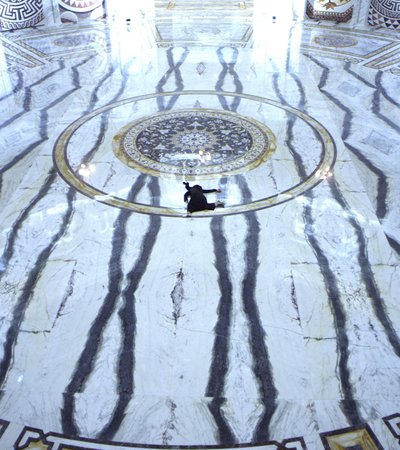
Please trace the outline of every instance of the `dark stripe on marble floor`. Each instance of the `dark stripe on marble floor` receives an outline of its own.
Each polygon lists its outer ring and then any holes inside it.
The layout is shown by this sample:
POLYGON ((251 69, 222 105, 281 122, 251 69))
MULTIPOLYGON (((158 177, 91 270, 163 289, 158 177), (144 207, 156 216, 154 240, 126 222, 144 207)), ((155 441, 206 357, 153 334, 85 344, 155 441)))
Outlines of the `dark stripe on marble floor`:
POLYGON ((397 356, 400 357, 400 340, 391 321, 387 312, 385 302, 381 295, 368 257, 367 242, 362 228, 340 191, 335 180, 331 178, 328 182, 335 199, 347 214, 347 219, 353 228, 356 234, 359 249, 358 254, 358 261, 361 272, 361 277, 369 298, 371 299, 374 311, 376 316, 380 322, 391 345, 397 356))
MULTIPOLYGON (((86 346, 79 360, 73 376, 64 394, 64 405, 61 413, 63 430, 69 434, 78 434, 78 428, 73 418, 75 400, 74 394, 81 391, 86 379, 90 376, 91 370, 85 363, 87 353, 94 358, 98 351, 96 347, 96 336, 103 333, 103 328, 113 312, 116 300, 120 293, 116 288, 120 289, 121 274, 119 269, 120 261, 114 262, 118 255, 111 254, 109 279, 117 279, 117 284, 109 285, 109 296, 114 304, 112 310, 108 308, 96 321, 96 328, 91 328, 86 346), (113 267, 116 267, 116 273, 113 275, 113 267), (89 337, 92 332, 94 338, 89 337), (84 373, 81 368, 85 369, 84 373)), ((133 384, 134 357, 129 358, 129 350, 126 345, 130 346, 133 353, 133 336, 134 330, 125 330, 123 337, 122 353, 128 352, 125 364, 120 357, 118 365, 118 399, 111 418, 109 422, 98 435, 105 439, 111 439, 118 429, 133 392, 133 384)), ((88 164, 102 141, 108 125, 109 113, 103 113, 101 119, 101 123, 96 142, 90 151, 85 155, 84 162, 88 164)), ((97 93, 104 82, 114 73, 112 67, 99 82, 92 94, 89 109, 93 109, 98 100, 97 93)), ((133 201, 139 191, 143 188, 144 176, 140 175, 127 198, 133 201)), ((116 94, 110 102, 116 101, 124 91, 128 80, 128 70, 122 70, 122 83, 116 94)), ((125 311, 119 313, 123 324, 126 323, 127 311, 130 307, 125 300, 125 311)), ((125 222, 132 213, 122 209, 118 217, 125 222)), ((158 181, 153 180, 149 186, 157 194, 158 181)), ((120 246, 114 232, 113 241, 120 246)), ((134 61, 130 60, 125 66, 125 69, 134 61)), ((114 226, 119 228, 118 218, 114 226)), ((133 279, 133 275, 131 272, 129 276, 133 279)), ((150 220, 158 219, 156 216, 150 220)), ((153 233, 149 230, 147 235, 153 233)), ((106 305, 111 300, 106 300, 106 305)), ((158 224, 153 224, 156 228, 158 224)))
MULTIPOLYGON (((369 159, 364 156, 360 150, 352 146, 351 144, 344 142, 346 148, 352 152, 370 171, 376 175, 377 179, 377 185, 376 204, 375 213, 378 219, 381 220, 387 215, 387 200, 389 187, 388 184, 388 179, 383 171, 377 168, 369 159)), ((343 125, 347 128, 347 122, 343 125)))
MULTIPOLYGON (((215 337, 212 354, 212 359, 205 396, 212 399, 208 406, 214 418, 218 429, 219 443, 226 445, 232 445, 237 443, 235 436, 228 423, 223 413, 223 407, 226 401, 223 396, 226 377, 229 367, 229 351, 230 333, 232 309, 232 285, 229 274, 227 273, 228 267, 227 242, 223 232, 223 219, 219 217, 214 217, 211 221, 210 227, 214 245, 215 266, 218 273, 218 280, 220 291, 220 299, 218 307, 218 316, 216 325, 214 329, 215 337)), ((232 65, 228 65, 225 61, 222 54, 222 50, 218 48, 217 52, 222 68, 215 87, 216 91, 221 91, 228 72, 234 77, 236 90, 240 91, 242 87, 232 65)), ((223 109, 236 111, 237 107, 240 102, 240 97, 229 106, 224 95, 218 97, 223 109)), ((223 179, 221 184, 226 183, 226 179, 223 179)))
MULTIPOLYGON (((170 47, 166 52, 168 65, 169 67, 165 74, 160 80, 156 86, 156 92, 159 93, 165 92, 163 88, 167 83, 171 75, 173 74, 176 88, 175 91, 181 91, 184 89, 183 78, 181 74, 180 69, 182 65, 185 61, 190 52, 187 48, 184 48, 184 51, 181 56, 177 63, 174 62, 174 57, 173 52, 174 48, 170 47)), ((171 110, 179 97, 179 95, 172 96, 165 105, 165 97, 157 97, 158 111, 171 110)))
POLYGON ((0 271, 0 280, 3 275, 14 253, 16 240, 19 232, 23 224, 33 210, 37 205, 48 193, 57 176, 55 169, 52 169, 48 174, 42 186, 26 207, 22 210, 20 214, 13 224, 10 232, 7 236, 7 239, 5 244, 3 253, 0 260, 3 268, 4 266, 4 271, 0 271))
MULTIPOLYGON (((342 304, 340 292, 335 275, 330 267, 328 259, 319 245, 312 215, 312 203, 305 205, 303 213, 306 225, 306 229, 305 238, 313 250, 317 260, 325 285, 328 301, 332 309, 337 342, 337 350, 339 362, 339 372, 338 376, 343 398, 341 401, 342 410, 346 417, 350 425, 354 426, 364 422, 360 414, 358 405, 354 398, 353 388, 350 380, 349 359, 349 340, 346 331, 346 325, 347 319, 342 304)), ((312 202, 313 196, 311 192, 305 194, 308 199, 312 202)))
POLYGON ((387 239, 389 243, 393 250, 395 250, 398 255, 400 256, 400 243, 394 238, 390 236, 386 233, 385 234, 387 239))
POLYGON ((212 353, 212 360, 209 372, 209 378, 205 394, 205 397, 212 399, 208 405, 210 411, 214 418, 218 431, 218 442, 225 445, 232 445, 238 443, 223 413, 223 407, 226 401, 223 397, 224 393, 224 388, 229 367, 229 350, 232 309, 232 285, 230 277, 227 250, 227 242, 223 232, 224 219, 220 217, 213 217, 211 221, 211 231, 214 247, 214 264, 218 274, 218 282, 220 293, 220 298, 217 311, 217 320, 214 330, 214 343, 212 353))
MULTIPOLYGON (((98 438, 110 441, 118 430, 124 418, 126 410, 134 390, 134 380, 135 358, 134 356, 136 327, 135 294, 141 280, 147 269, 147 267, 161 227, 161 216, 151 215, 149 219, 149 225, 140 247, 140 253, 135 264, 127 275, 127 279, 128 283, 122 294, 123 302, 123 306, 118 312, 121 322, 123 339, 117 368, 118 384, 118 400, 111 419, 107 426, 100 432, 98 438)), ((155 177, 150 177, 149 188, 152 199, 159 199, 161 194, 158 179, 155 177)), ((128 217, 133 213, 127 212, 128 217)), ((134 201, 133 197, 130 201, 134 201)))
MULTIPOLYGON (((340 293, 335 276, 329 264, 329 260, 323 251, 318 241, 314 226, 314 220, 312 216, 312 205, 314 198, 313 193, 310 191, 304 195, 309 199, 309 203, 304 205, 303 214, 306 232, 304 236, 312 248, 317 260, 323 278, 327 293, 327 297, 333 313, 338 352, 339 364, 339 381, 344 398, 342 405, 342 409, 350 424, 355 425, 363 422, 359 412, 357 403, 354 399, 354 394, 350 379, 349 362, 349 341, 346 332, 346 316, 342 304, 340 293)), ((301 157, 296 151, 295 146, 291 143, 294 136, 292 128, 294 124, 290 119, 288 125, 286 143, 295 161, 299 176, 303 178, 306 174, 306 170, 301 157)), ((276 75, 273 79, 275 92, 280 100, 283 104, 288 104, 279 89, 276 75)), ((305 110, 305 100, 300 100, 299 106, 305 110)), ((301 83, 297 80, 298 87, 304 92, 301 83)))
MULTIPOLYGON (((358 255, 358 260, 362 279, 368 295, 371 300, 376 316, 381 323, 384 329, 388 339, 396 355, 400 357, 400 340, 392 324, 386 311, 385 303, 381 297, 368 257, 366 239, 363 230, 361 226, 354 216, 338 187, 334 179, 328 179, 328 183, 333 196, 338 203, 347 213, 347 219, 355 231, 359 248, 358 255)), ((319 85, 320 89, 327 97, 344 111, 346 115, 342 135, 343 139, 347 138, 350 134, 352 113, 349 109, 324 89, 329 74, 329 70, 321 64, 316 62, 324 71, 319 85)), ((349 389, 347 401, 350 407, 343 410, 349 414, 355 405, 352 392, 349 389)))
MULTIPOLYGON (((398 133, 400 133, 400 126, 398 125, 381 112, 381 106, 380 99, 382 92, 380 83, 377 83, 377 87, 374 94, 372 104, 372 112, 379 118, 387 124, 387 125, 398 133)), ((376 80, 379 80, 378 76, 376 76, 376 80)))
MULTIPOLYGON (((362 279, 369 297, 372 301, 373 306, 376 316, 381 323, 396 355, 400 357, 400 341, 388 316, 383 299, 381 297, 368 257, 366 239, 362 227, 354 216, 338 187, 334 179, 328 179, 328 183, 333 196, 338 203, 347 213, 347 219, 356 233, 359 250, 358 253, 358 260, 362 279)), ((342 109, 347 117, 345 117, 342 136, 344 140, 350 135, 352 114, 349 109, 324 89, 329 73, 328 69, 320 63, 316 63, 324 69, 323 76, 319 85, 321 91, 333 102, 342 109)), ((350 407, 352 408, 353 401, 351 392, 349 392, 350 407)))
POLYGON ((85 115, 89 113, 94 109, 96 104, 99 100, 99 98, 98 93, 101 88, 108 79, 111 78, 115 71, 115 67, 113 65, 109 64, 109 66, 108 70, 99 81, 96 86, 91 95, 89 102, 88 108, 84 111, 82 115, 85 115))
POLYGON ((12 116, 7 120, 0 125, 0 130, 6 127, 12 123, 27 112, 31 111, 32 107, 31 103, 32 97, 32 88, 41 84, 54 75, 64 70, 65 68, 65 64, 63 61, 59 61, 59 68, 49 73, 37 81, 33 83, 29 86, 25 88, 25 92, 23 100, 23 110, 16 114, 12 116))
MULTIPOLYGON (((243 93, 243 86, 237 73, 235 70, 235 66, 237 62, 238 52, 237 48, 231 49, 233 53, 231 61, 227 62, 224 57, 223 52, 226 47, 220 48, 217 51, 218 58, 222 68, 215 86, 215 90, 218 92, 224 92, 223 86, 225 82, 228 75, 231 75, 235 88, 235 93, 243 93)), ((226 110, 236 112, 241 100, 241 97, 235 97, 231 100, 231 104, 228 104, 226 97, 222 95, 218 95, 218 98, 223 109, 226 110)))
MULTIPOLYGON (((76 364, 74 372, 69 383, 64 391, 64 403, 61 412, 61 416, 63 431, 68 434, 76 436, 80 433, 74 419, 75 403, 75 394, 83 392, 86 383, 92 373, 96 357, 100 349, 101 337, 107 324, 115 310, 116 304, 121 295, 121 284, 123 279, 122 258, 126 241, 126 230, 127 222, 132 213, 126 209, 121 209, 113 225, 112 247, 108 269, 108 291, 101 307, 89 330, 85 345, 76 364)), ((145 183, 145 175, 140 175, 132 186, 128 195, 128 200, 133 201, 138 194, 143 188, 145 183)))
MULTIPOLYGON (((271 439, 271 432, 270 427, 272 417, 277 407, 277 400, 278 392, 275 386, 272 368, 266 343, 266 334, 261 321, 256 299, 256 283, 258 275, 259 263, 260 227, 256 212, 249 212, 244 214, 247 225, 247 232, 245 242, 245 266, 242 287, 242 297, 244 313, 246 315, 250 333, 250 347, 253 360, 253 372, 258 382, 260 393, 260 400, 263 404, 264 410, 261 417, 258 422, 253 434, 253 440, 257 443, 265 442, 271 439)), ((251 198, 251 193, 244 176, 236 176, 243 198, 251 198)))
MULTIPOLYGON (((229 368, 229 350, 231 321, 233 301, 232 296, 232 284, 228 270, 229 266, 228 262, 227 246, 227 242, 223 232, 223 226, 224 220, 220 217, 214 217, 210 224, 214 247, 215 266, 218 273, 218 282, 220 290, 220 299, 217 312, 218 314, 217 321, 214 331, 215 338, 212 353, 212 360, 209 373, 209 378, 205 396, 211 399, 208 405, 210 411, 214 418, 218 431, 218 440, 221 445, 232 445, 237 443, 235 435, 223 413, 223 408, 226 401, 223 397, 226 380, 226 376, 229 368)), ((222 67, 215 89, 221 91, 229 69, 223 58, 221 49, 217 49, 217 53, 222 67)), ((240 98, 229 106, 226 100, 225 96, 219 96, 219 101, 224 109, 236 111, 240 102, 240 98)), ((220 182, 221 189, 227 181, 224 177, 220 182)), ((239 91, 242 87, 240 83, 235 85, 239 91)), ((236 73, 233 78, 238 82, 238 77, 236 73)), ((230 66, 230 73, 235 70, 230 66)))
POLYGON ((298 53, 297 41, 297 37, 292 34, 296 30, 296 26, 292 26, 290 29, 288 38, 285 63, 285 71, 288 73, 293 74, 292 61, 291 56, 292 52, 294 53, 295 57, 295 59, 297 59, 298 53), (295 41, 293 44, 293 39, 295 39, 295 41))
POLYGON ((13 96, 23 89, 24 82, 23 73, 21 70, 17 70, 17 81, 16 85, 12 88, 12 91, 8 94, 3 95, 5 96, 0 97, 0 102, 8 98, 13 96))
POLYGON ((383 219, 387 213, 387 209, 388 183, 386 175, 369 160, 362 152, 351 145, 347 141, 351 134, 352 122, 353 114, 351 110, 326 90, 325 88, 329 74, 329 69, 310 55, 305 55, 323 70, 318 87, 323 94, 340 109, 344 112, 344 116, 341 136, 346 147, 353 154, 373 173, 377 176, 378 180, 377 184, 376 207, 376 214, 379 219, 383 219))
MULTIPOLYGON (((120 294, 120 283, 122 279, 121 258, 126 236, 125 232, 126 222, 132 213, 122 209, 114 225, 113 243, 109 269, 109 290, 105 301, 106 307, 97 318, 89 332, 89 338, 79 360, 74 374, 64 394, 64 405, 61 412, 63 429, 68 433, 77 434, 78 432, 73 416, 75 399, 74 394, 81 391, 85 381, 89 378, 92 368, 92 362, 88 365, 85 361, 88 356, 94 358, 98 351, 98 337, 103 333, 103 328, 114 311, 115 303, 120 294)), ((116 432, 128 403, 133 390, 130 386, 127 378, 123 376, 129 361, 127 356, 126 365, 120 361, 118 367, 119 379, 118 400, 109 424, 100 432, 102 436, 111 436, 116 432)), ((108 124, 109 113, 104 113, 101 118, 101 124, 95 144, 83 159, 84 163, 88 164, 103 140, 108 124)), ((115 70, 112 66, 101 79, 95 88, 91 96, 87 112, 93 110, 98 100, 97 93, 106 80, 112 76, 115 70)), ((132 187, 127 199, 132 201, 143 187, 145 179, 144 175, 140 175, 132 187)), ((110 102, 117 100, 125 90, 128 79, 128 70, 123 70, 122 82, 117 92, 110 102)), ((123 353, 126 352, 126 342, 132 342, 131 330, 124 330, 123 353)), ((125 313, 119 312, 123 323, 124 321, 125 313)), ((125 66, 126 69, 134 60, 130 60, 125 66)))
MULTIPOLYGON (((300 181, 305 179, 307 177, 307 173, 300 155, 296 150, 293 140, 295 136, 294 133, 294 126, 297 120, 297 117, 290 114, 286 113, 287 117, 287 125, 285 143, 287 145, 295 163, 295 167, 298 174, 300 178, 300 181)), ((272 79, 273 87, 275 92, 281 103, 285 105, 289 105, 285 99, 279 87, 279 73, 274 73, 272 79)), ((303 89, 299 80, 295 80, 297 86, 300 90, 300 99, 299 106, 304 110, 306 101, 305 94, 303 89)), ((317 138, 319 136, 316 134, 317 138)))
MULTIPOLYGON (((306 110, 306 106, 307 100, 305 91, 301 81, 297 74, 290 72, 289 74, 294 81, 296 85, 300 95, 300 99, 297 105, 297 109, 304 111, 306 110)), ((315 136, 319 136, 314 129, 313 129, 315 136)))
MULTIPOLYGON (((44 183, 35 197, 30 202, 26 208, 22 210, 16 221, 13 224, 11 233, 8 236, 4 252, 2 256, 2 261, 5 267, 6 267, 14 252, 15 241, 18 233, 22 225, 38 202, 44 198, 50 190, 51 186, 58 176, 53 168, 48 174, 44 183)), ((47 111, 67 97, 71 93, 80 88, 79 79, 77 68, 87 63, 93 57, 90 57, 72 67, 73 75, 73 81, 75 88, 55 100, 44 108, 40 113, 40 134, 42 139, 30 145, 14 159, 0 170, 0 191, 2 186, 2 174, 19 162, 23 157, 35 148, 48 139, 47 130, 48 132, 48 118, 47 111)), ((71 195, 68 191, 67 198, 71 195)))
MULTIPOLYGON (((4 346, 4 355, 0 365, 0 386, 4 383, 7 374, 12 364, 13 358, 13 352, 25 313, 35 289, 37 283, 50 255, 61 237, 63 236, 67 228, 73 213, 73 203, 75 196, 75 191, 69 190, 67 196, 67 201, 68 207, 62 219, 59 230, 51 239, 50 243, 41 251, 35 263, 34 267, 30 271, 21 293, 13 310, 13 314, 10 328, 8 329, 4 346)), ((46 183, 42 188, 39 194, 43 198, 53 182, 55 174, 51 174, 46 183)))
MULTIPOLYGON (((39 201, 46 196, 57 177, 57 174, 53 168, 48 174, 44 183, 38 193, 22 211, 17 219, 13 224, 11 233, 8 236, 4 251, 1 260, 4 267, 6 267, 14 252, 15 241, 19 230, 24 222, 28 217, 30 213, 39 201)), ((24 153, 27 153, 48 139, 47 132, 48 128, 47 119, 48 118, 47 113, 41 113, 41 134, 43 138, 41 141, 31 144, 24 153)), ((75 90, 80 88, 79 75, 77 71, 77 68, 85 64, 94 57, 92 56, 72 67, 75 90)), ((64 99, 68 93, 66 93, 45 108, 47 110, 64 99)), ((12 167, 10 162, 8 165, 0 169, 0 188, 1 190, 2 172, 8 170, 12 167)), ((67 194, 67 199, 71 194, 71 189, 67 194)))
MULTIPOLYGON (((96 140, 91 149, 84 156, 81 161, 81 164, 89 164, 95 155, 96 151, 100 149, 100 145, 104 140, 108 125, 109 117, 112 111, 111 109, 101 114, 100 119, 100 127, 98 131, 96 140)), ((129 77, 129 67, 134 61, 133 57, 126 63, 121 71, 122 77, 119 88, 114 96, 110 100, 108 103, 112 103, 118 100, 125 90, 129 77)), ((109 71, 101 79, 94 90, 91 96, 88 109, 86 110, 84 114, 91 112, 95 107, 96 104, 99 99, 97 94, 99 90, 108 78, 112 77, 115 71, 114 67, 110 67, 109 71)))
MULTIPOLYGON (((349 73, 351 76, 355 78, 362 83, 369 87, 375 91, 376 90, 376 86, 364 78, 359 74, 352 70, 350 68, 354 66, 349 62, 345 62, 344 67, 345 72, 349 73)), ((355 67, 361 67, 356 65, 355 67)))
POLYGON ((382 84, 382 78, 385 74, 382 72, 378 71, 375 78, 375 82, 377 86, 384 98, 398 108, 400 108, 400 104, 390 96, 389 95, 386 90, 382 84))
MULTIPOLYGON (((78 75, 77 68, 87 63, 92 57, 90 57, 72 67, 71 69, 73 74, 72 79, 73 85, 74 87, 50 103, 44 108, 40 110, 40 120, 39 129, 40 139, 37 141, 32 143, 22 151, 18 153, 15 157, 1 168, 0 169, 0 193, 2 188, 2 184, 3 174, 20 162, 21 160, 49 138, 48 133, 48 111, 60 103, 66 98, 77 90, 81 88, 78 75)), ((50 74, 52 75, 60 70, 60 69, 50 74)), ((46 78, 45 76, 42 80, 46 78)))
MULTIPOLYGON (((15 241, 18 233, 22 225, 38 202, 48 193, 53 183, 58 176, 53 168, 47 175, 44 183, 35 197, 30 202, 27 207, 23 209, 15 222, 13 223, 12 230, 8 236, 1 260, 4 267, 6 267, 14 252, 15 241)), ((74 75, 73 77, 75 89, 72 90, 55 100, 44 109, 41 112, 41 118, 40 133, 43 138, 39 141, 32 144, 22 152, 24 156, 42 143, 48 139, 48 125, 47 120, 48 118, 47 111, 60 102, 70 93, 80 88, 79 77, 77 72, 77 68, 87 63, 93 57, 89 57, 76 65, 72 67, 74 75)), ((21 154, 0 170, 0 192, 2 185, 2 176, 4 172, 8 170, 22 158, 21 154)), ((71 194, 67 193, 67 198, 71 194)))

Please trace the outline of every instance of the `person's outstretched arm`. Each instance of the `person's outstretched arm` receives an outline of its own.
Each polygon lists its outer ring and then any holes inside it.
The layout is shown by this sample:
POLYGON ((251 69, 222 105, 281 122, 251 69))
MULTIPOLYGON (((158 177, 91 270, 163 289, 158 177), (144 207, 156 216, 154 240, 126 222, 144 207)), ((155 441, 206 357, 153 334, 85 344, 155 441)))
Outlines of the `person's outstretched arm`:
POLYGON ((207 189, 203 189, 203 193, 210 193, 217 192, 221 192, 221 190, 219 189, 211 189, 205 190, 207 189))

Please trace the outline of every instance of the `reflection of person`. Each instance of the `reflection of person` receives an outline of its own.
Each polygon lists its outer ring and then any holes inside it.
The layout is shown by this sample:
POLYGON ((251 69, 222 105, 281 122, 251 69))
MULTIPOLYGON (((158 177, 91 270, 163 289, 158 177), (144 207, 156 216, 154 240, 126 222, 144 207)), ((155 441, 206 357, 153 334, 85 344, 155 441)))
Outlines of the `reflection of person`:
POLYGON ((218 201, 214 203, 208 203, 206 198, 204 194, 208 193, 219 192, 222 190, 218 189, 211 189, 207 190, 203 189, 200 185, 195 185, 190 187, 188 182, 183 182, 187 190, 184 195, 184 200, 187 204, 187 209, 188 213, 199 211, 208 210, 213 210, 217 207, 222 207, 224 206, 223 202, 218 201))

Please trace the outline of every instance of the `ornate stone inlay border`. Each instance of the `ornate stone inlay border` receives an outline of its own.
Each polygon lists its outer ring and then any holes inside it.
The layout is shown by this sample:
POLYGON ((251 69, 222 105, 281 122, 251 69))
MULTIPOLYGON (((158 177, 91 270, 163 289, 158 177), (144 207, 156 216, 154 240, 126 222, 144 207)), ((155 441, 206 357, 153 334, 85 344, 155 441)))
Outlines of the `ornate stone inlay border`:
POLYGON ((342 429, 329 432, 321 433, 320 436, 326 450, 343 450, 347 449, 376 450, 384 450, 376 436, 368 424, 342 429))
MULTIPOLYGON (((156 450, 177 448, 176 446, 162 445, 140 444, 121 442, 106 442, 96 439, 73 437, 57 433, 47 433, 40 429, 10 423, 0 419, 0 445, 4 444, 4 448, 12 448, 16 450, 28 449, 37 450, 69 450, 73 449, 88 450, 115 450, 123 448, 129 450, 139 450, 152 449, 156 450), (12 427, 14 432, 3 438, 4 431, 12 427), (19 430, 19 435, 14 431, 19 430)), ((388 450, 388 446, 384 448, 377 436, 368 424, 320 433, 320 438, 325 450, 355 450, 359 449, 366 450, 388 450)), ((280 442, 273 440, 257 444, 247 443, 232 445, 180 445, 179 448, 186 450, 219 450, 237 448, 249 448, 271 450, 313 450, 306 443, 302 436, 286 439, 280 442)), ((394 418, 400 416, 396 414, 382 420, 394 418)))
POLYGON ((30 0, 29 2, 24 0, 0 0, 0 30, 4 29, 5 30, 18 29, 30 27, 36 25, 44 19, 43 6, 42 0, 30 0))
POLYGON ((210 95, 241 98, 266 104, 283 110, 306 122, 314 131, 321 141, 323 148, 321 160, 310 175, 303 181, 291 187, 276 194, 245 204, 241 204, 219 209, 212 212, 196 213, 196 217, 209 217, 215 215, 227 215, 236 214, 268 208, 289 201, 311 189, 323 181, 331 170, 336 160, 336 147, 332 137, 326 128, 316 120, 300 110, 273 100, 253 95, 227 92, 190 90, 149 94, 126 99, 107 105, 79 118, 68 127, 58 138, 54 148, 53 157, 54 163, 57 169, 66 182, 85 195, 103 203, 116 207, 123 208, 140 213, 162 215, 172 217, 186 217, 185 209, 177 209, 132 202, 95 188, 78 177, 68 162, 67 149, 70 140, 76 131, 87 122, 98 115, 123 105, 153 98, 173 96, 194 96, 210 95))
POLYGON ((275 148, 275 138, 272 132, 264 125, 252 119, 227 111, 204 109, 185 109, 165 112, 140 119, 123 127, 115 137, 113 142, 114 152, 119 159, 127 165, 142 172, 156 176, 181 175, 188 179, 198 176, 208 178, 223 174, 225 176, 251 169, 264 162, 275 148))
POLYGON ((87 12, 91 11, 99 7, 103 4, 103 0, 58 0, 59 5, 65 9, 71 11, 80 13, 87 12))
POLYGON ((397 0, 371 0, 369 12, 368 17, 368 21, 369 25, 374 26, 382 26, 387 28, 397 30, 400 26, 400 2, 397 0))

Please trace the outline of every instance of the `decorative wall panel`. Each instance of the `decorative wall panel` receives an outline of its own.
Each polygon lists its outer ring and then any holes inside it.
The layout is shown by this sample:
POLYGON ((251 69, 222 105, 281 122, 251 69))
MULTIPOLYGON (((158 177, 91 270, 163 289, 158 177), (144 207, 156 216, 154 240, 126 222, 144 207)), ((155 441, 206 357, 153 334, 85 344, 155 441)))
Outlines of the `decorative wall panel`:
POLYGON ((400 26, 400 0, 372 0, 370 6, 368 18, 368 23, 372 26, 382 26, 391 29, 398 29, 400 26))
POLYGON ((44 17, 43 12, 43 5, 42 0, 0 0, 0 30, 7 30, 25 28, 36 25, 42 21, 44 17))
POLYGON ((307 0, 306 12, 307 16, 313 19, 325 20, 329 20, 339 22, 347 22, 352 18, 354 6, 353 5, 353 0, 337 0, 333 1, 327 0, 321 0, 315 1, 307 0))
POLYGON ((60 10, 61 22, 77 22, 80 20, 89 18, 92 19, 100 19, 105 17, 105 0, 58 0, 60 10))

